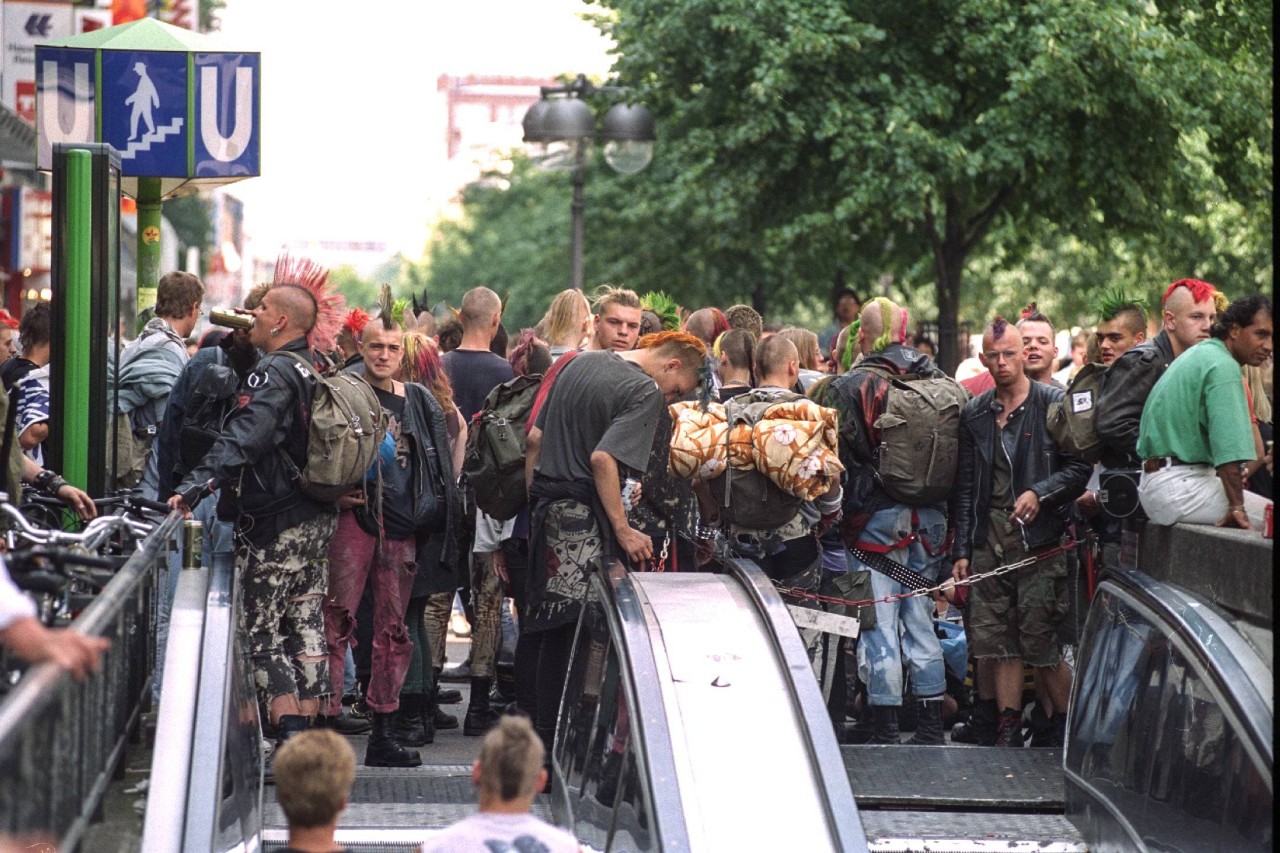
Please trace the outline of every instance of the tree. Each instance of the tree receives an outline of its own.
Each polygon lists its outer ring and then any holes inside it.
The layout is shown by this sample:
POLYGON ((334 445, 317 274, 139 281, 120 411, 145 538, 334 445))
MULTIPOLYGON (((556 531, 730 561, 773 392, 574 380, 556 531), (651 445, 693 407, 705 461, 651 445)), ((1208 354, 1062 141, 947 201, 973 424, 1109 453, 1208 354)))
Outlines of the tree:
MULTIPOLYGON (((992 231, 1003 233, 1002 258, 1015 266, 1032 254, 1045 234, 1071 238, 1107 253, 1119 239, 1170 260, 1181 254, 1171 241, 1187 233, 1181 217, 1209 217, 1207 186, 1255 223, 1251 235, 1270 234, 1272 24, 1268 7, 1255 0, 1242 3, 1085 0, 1070 3, 1003 0, 773 0, 768 4, 698 0, 601 0, 600 25, 618 44, 617 76, 657 115, 666 181, 645 185, 646 203, 682 222, 703 257, 733 257, 738 268, 776 271, 817 259, 825 272, 853 266, 866 247, 904 266, 926 256, 932 263, 944 366, 955 366, 957 324, 967 266, 992 246, 992 231)), ((1271 263, 1269 240, 1264 251, 1242 251, 1271 263)))
POLYGON ((186 253, 189 248, 194 247, 199 250, 202 266, 207 268, 207 261, 211 254, 213 234, 209 199, 198 194, 192 194, 162 201, 162 216, 173 226, 179 241, 179 253, 180 263, 184 262, 186 253))

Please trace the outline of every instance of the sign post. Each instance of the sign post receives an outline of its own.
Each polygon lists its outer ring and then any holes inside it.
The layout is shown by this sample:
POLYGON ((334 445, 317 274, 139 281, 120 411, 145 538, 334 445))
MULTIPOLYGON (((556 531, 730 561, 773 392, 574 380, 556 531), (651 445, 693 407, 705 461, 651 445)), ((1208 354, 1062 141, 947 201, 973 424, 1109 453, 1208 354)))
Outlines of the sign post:
POLYGON ((259 175, 260 54, 228 52, 213 38, 146 18, 36 47, 37 164, 40 169, 51 169, 54 143, 108 143, 119 152, 123 192, 138 201, 137 257, 139 325, 153 314, 160 254, 160 205, 163 200, 259 175))

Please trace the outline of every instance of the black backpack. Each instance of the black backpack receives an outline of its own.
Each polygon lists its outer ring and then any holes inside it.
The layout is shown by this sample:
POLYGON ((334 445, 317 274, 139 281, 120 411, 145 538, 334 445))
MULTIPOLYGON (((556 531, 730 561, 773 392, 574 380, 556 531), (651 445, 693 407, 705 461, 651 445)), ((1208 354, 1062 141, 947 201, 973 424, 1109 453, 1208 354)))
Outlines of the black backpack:
POLYGON ((542 380, 540 373, 516 377, 495 387, 486 398, 482 410, 475 415, 469 427, 463 470, 474 496, 476 507, 495 520, 504 521, 515 517, 527 501, 525 481, 526 424, 542 380))
POLYGON ((227 357, 221 347, 215 347, 218 362, 206 366, 195 386, 184 412, 179 432, 179 452, 178 465, 183 475, 197 467, 217 440, 238 403, 239 378, 233 369, 225 363, 227 357))

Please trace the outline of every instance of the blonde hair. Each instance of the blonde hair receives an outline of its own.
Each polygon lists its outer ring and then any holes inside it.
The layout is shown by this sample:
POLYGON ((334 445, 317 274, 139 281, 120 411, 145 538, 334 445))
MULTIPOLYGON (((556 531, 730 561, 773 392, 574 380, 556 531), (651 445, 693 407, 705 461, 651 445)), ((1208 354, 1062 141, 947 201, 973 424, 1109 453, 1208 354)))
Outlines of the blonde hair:
POLYGON ((595 292, 595 298, 592 306, 595 314, 603 314, 605 310, 614 305, 631 309, 641 309, 642 305, 638 296, 633 290, 607 285, 601 285, 595 292))
POLYGON ((507 802, 533 794, 543 762, 544 754, 543 744, 527 719, 521 716, 505 715, 485 736, 481 744, 477 761, 479 768, 479 788, 502 801, 507 802))
POLYGON ((290 827, 311 828, 325 826, 333 822, 345 806, 355 775, 355 755, 346 740, 330 729, 304 731, 288 739, 274 756, 273 769, 276 781, 276 800, 284 812, 290 827))
POLYGON ((574 289, 566 289, 555 296, 539 324, 539 336, 553 345, 578 346, 583 335, 583 323, 591 313, 590 303, 582 292, 574 289))
POLYGON ((810 330, 798 327, 785 327, 774 335, 791 341, 796 348, 799 357, 800 367, 808 369, 816 369, 819 363, 819 347, 817 335, 810 330))
POLYGON ((1259 422, 1271 422, 1273 411, 1272 403, 1268 397, 1264 383, 1269 368, 1262 366, 1244 365, 1242 368, 1245 381, 1249 388, 1253 398, 1254 414, 1259 422))

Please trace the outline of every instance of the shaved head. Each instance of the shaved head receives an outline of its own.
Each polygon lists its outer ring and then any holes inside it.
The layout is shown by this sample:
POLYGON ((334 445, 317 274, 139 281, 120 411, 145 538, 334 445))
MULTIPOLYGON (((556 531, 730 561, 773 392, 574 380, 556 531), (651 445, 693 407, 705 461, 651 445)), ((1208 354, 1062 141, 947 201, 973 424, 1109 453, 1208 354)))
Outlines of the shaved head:
POLYGON ((502 309, 501 299, 495 292, 488 288, 482 286, 471 289, 464 294, 461 305, 460 316, 464 328, 487 328, 502 309))
POLYGON ((774 335, 759 342, 755 351, 755 372, 762 384, 783 384, 778 381, 770 383, 770 379, 779 380, 786 376, 789 364, 794 363, 798 369, 799 357, 797 349, 791 341, 784 337, 774 335))
POLYGON ((290 325, 303 334, 310 334, 317 320, 318 308, 314 295, 307 288, 294 284, 279 284, 272 286, 269 292, 274 296, 272 300, 277 310, 286 316, 290 325))
POLYGON ((716 338, 728 328, 727 322, 722 320, 723 316, 716 308, 706 307, 693 311, 686 320, 684 330, 702 340, 706 345, 711 346, 716 338))
POLYGON ((864 354, 881 351, 890 343, 905 343, 907 318, 905 309, 885 297, 876 297, 864 306, 860 315, 859 336, 859 349, 864 354))

